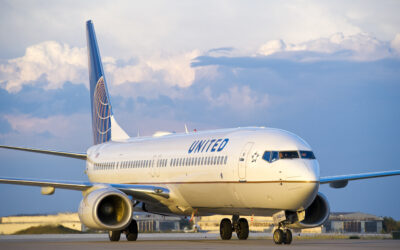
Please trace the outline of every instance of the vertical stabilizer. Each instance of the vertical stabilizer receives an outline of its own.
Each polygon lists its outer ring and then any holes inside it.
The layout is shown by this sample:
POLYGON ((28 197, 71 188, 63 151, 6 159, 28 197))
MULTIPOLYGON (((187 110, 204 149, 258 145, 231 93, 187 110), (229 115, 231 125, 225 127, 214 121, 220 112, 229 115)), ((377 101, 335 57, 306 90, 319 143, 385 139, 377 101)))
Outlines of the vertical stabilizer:
POLYGON ((91 109, 92 115, 92 127, 94 144, 98 144, 113 140, 122 140, 130 137, 118 125, 113 116, 112 108, 109 96, 98 46, 94 28, 92 21, 90 20, 86 22, 87 34, 87 41, 88 63, 90 86, 91 109))

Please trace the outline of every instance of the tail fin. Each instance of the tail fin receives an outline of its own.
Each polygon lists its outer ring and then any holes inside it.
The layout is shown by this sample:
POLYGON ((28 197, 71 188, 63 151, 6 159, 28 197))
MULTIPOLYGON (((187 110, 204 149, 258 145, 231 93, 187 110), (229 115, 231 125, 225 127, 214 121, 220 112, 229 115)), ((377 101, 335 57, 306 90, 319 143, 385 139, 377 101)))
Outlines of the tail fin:
POLYGON ((91 20, 86 22, 87 36, 88 66, 89 71, 90 89, 92 120, 92 125, 94 144, 98 144, 113 140, 122 140, 130 137, 120 128, 113 116, 112 108, 108 92, 102 64, 97 42, 96 36, 93 24, 91 20))

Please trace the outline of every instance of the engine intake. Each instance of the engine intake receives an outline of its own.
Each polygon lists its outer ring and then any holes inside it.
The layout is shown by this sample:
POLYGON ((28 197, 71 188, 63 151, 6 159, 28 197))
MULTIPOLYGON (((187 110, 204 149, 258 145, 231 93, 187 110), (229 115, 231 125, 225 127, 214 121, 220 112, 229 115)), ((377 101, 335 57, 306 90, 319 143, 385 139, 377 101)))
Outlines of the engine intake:
POLYGON ((133 210, 131 201, 127 195, 117 189, 111 188, 101 188, 91 192, 84 197, 80 204, 78 213, 81 221, 84 224, 88 227, 93 229, 116 230, 121 230, 127 227, 131 220, 133 210))
POLYGON ((330 213, 330 207, 326 197, 321 193, 318 193, 316 197, 309 207, 305 210, 305 216, 303 220, 302 221, 298 221, 292 224, 288 225, 288 227, 293 228, 310 228, 317 227, 323 224, 328 220, 330 213))

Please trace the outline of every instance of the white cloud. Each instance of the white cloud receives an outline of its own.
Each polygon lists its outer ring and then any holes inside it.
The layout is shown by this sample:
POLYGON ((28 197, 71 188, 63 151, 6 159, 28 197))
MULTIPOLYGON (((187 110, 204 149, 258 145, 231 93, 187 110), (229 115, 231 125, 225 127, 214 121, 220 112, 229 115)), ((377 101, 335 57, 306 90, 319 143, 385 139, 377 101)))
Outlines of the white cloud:
MULTIPOLYGON (((10 92, 19 92, 24 85, 39 85, 47 89, 53 89, 60 88, 66 81, 79 84, 88 82, 87 60, 86 49, 84 48, 71 47, 66 44, 62 44, 52 41, 46 41, 27 48, 24 56, 8 60, 5 64, 0 64, 0 86, 10 92)), ((120 85, 128 83, 157 83, 168 86, 189 87, 193 82, 195 78, 195 69, 190 66, 191 60, 200 55, 198 49, 190 52, 168 56, 155 56, 147 58, 142 58, 136 63, 130 63, 123 66, 119 66, 114 58, 110 57, 104 57, 104 66, 109 84, 116 85, 120 85)))
MULTIPOLYGON (((0 86, 10 92, 19 92, 24 85, 38 85, 46 89, 53 89, 60 88, 66 81, 79 84, 88 82, 86 49, 71 46, 53 41, 47 41, 35 45, 29 46, 22 57, 11 59, 0 65, 0 86)), ((109 86, 114 87, 117 94, 131 95, 125 92, 126 86, 137 83, 152 84, 152 93, 159 93, 164 92, 172 87, 186 88, 192 85, 196 78, 216 78, 216 67, 191 67, 192 60, 201 55, 200 49, 169 55, 156 55, 140 58, 134 62, 126 63, 122 65, 113 57, 104 57, 104 67, 109 86), (156 85, 157 90, 153 90, 156 85)), ((390 42, 381 41, 374 37, 365 33, 360 33, 353 35, 345 35, 341 33, 336 33, 330 36, 299 43, 287 43, 282 40, 271 40, 259 47, 256 55, 273 56, 290 59, 297 59, 302 61, 319 60, 331 60, 335 59, 346 60, 368 61, 394 57, 400 55, 400 33, 390 42)), ((230 48, 222 48, 229 54, 232 50, 236 54, 241 51, 230 48)), ((246 52, 244 56, 252 53, 246 52)))
POLYGON ((397 34, 396 34, 395 38, 391 41, 390 45, 393 50, 398 54, 400 55, 400 33, 399 33, 397 34))
POLYGON ((126 83, 153 82, 161 82, 167 85, 172 86, 187 87, 191 86, 195 78, 195 69, 190 66, 191 61, 195 58, 200 55, 199 51, 195 50, 190 52, 176 55, 163 57, 161 56, 154 56, 151 58, 138 60, 140 61, 136 64, 132 65, 127 65, 119 67, 116 62, 111 60, 105 61, 105 66, 106 74, 113 84, 120 85, 126 83))
POLYGON ((226 106, 233 110, 238 111, 245 111, 245 115, 256 108, 265 107, 269 104, 269 99, 268 95, 264 93, 260 94, 250 89, 250 87, 246 85, 243 86, 234 86, 227 91, 229 92, 225 92, 216 97, 213 97, 211 91, 208 87, 204 89, 204 94, 207 98, 212 106, 226 106))
POLYGON ((42 79, 47 83, 43 86, 47 89, 53 89, 61 87, 67 81, 74 83, 85 83, 87 76, 87 62, 85 49, 76 47, 72 48, 66 44, 61 44, 54 41, 46 41, 27 48, 24 56, 17 58, 8 60, 6 64, 0 64, 0 80, 1 86, 10 92, 18 92, 25 85, 30 84, 34 85, 39 83, 43 84, 42 79))
MULTIPOLYGON (((89 122, 90 116, 87 114, 75 114, 67 116, 65 115, 61 115, 51 116, 46 118, 42 118, 36 117, 26 114, 19 115, 4 115, 4 117, 8 122, 13 130, 21 134, 30 135, 40 134, 45 133, 49 133, 53 136, 61 138, 66 138, 73 137, 74 134, 82 134, 82 125, 86 123, 89 128, 90 124, 89 122)), ((87 129, 83 129, 85 131, 87 129)))
MULTIPOLYGON (((376 38, 365 33, 360 33, 353 35, 349 35, 347 36, 342 33, 337 33, 325 38, 320 38, 296 44, 288 43, 287 44, 281 40, 276 40, 270 41, 261 46, 258 51, 258 54, 267 56, 272 54, 288 56, 290 57, 290 52, 315 52, 323 54, 318 59, 318 55, 313 54, 309 56, 301 59, 303 60, 328 59, 327 56, 333 59, 357 60, 362 61, 377 60, 395 56, 390 50, 389 43, 381 41, 376 38)), ((396 47, 396 40, 392 40, 392 47, 396 47)))
POLYGON ((258 53, 264 55, 270 55, 275 53, 284 51, 286 48, 286 44, 281 40, 272 40, 270 41, 269 41, 260 47, 258 53))

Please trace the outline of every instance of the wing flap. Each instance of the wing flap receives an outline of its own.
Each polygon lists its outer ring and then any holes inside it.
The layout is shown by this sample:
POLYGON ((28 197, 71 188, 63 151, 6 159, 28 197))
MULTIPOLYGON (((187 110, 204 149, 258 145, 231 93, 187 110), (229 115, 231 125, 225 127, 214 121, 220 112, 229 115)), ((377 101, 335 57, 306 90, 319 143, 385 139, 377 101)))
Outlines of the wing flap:
POLYGON ((60 156, 65 157, 78 159, 85 160, 87 159, 87 155, 86 154, 78 153, 73 153, 56 151, 46 150, 29 148, 19 147, 8 146, 4 145, 0 145, 0 149, 1 148, 16 150, 25 151, 37 153, 52 155, 60 156))
POLYGON ((138 200, 143 200, 147 199, 150 195, 155 196, 153 195, 158 196, 168 199, 170 195, 170 191, 167 188, 148 185, 141 185, 121 184, 107 184, 112 187, 117 189, 133 197, 138 200))

